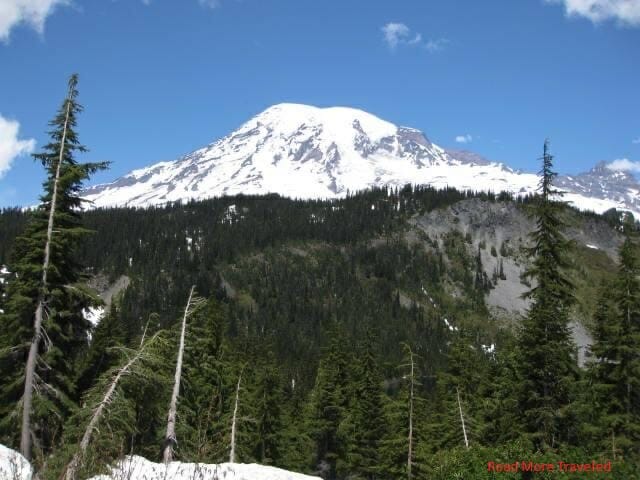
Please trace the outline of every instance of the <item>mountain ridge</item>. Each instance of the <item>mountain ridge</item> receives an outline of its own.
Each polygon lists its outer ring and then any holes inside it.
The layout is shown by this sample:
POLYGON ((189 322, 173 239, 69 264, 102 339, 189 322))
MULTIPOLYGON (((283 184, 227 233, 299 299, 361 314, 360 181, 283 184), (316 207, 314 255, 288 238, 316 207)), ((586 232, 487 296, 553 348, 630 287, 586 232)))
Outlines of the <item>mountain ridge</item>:
MULTIPOLYGON (((506 164, 492 161, 468 150, 445 149, 433 143, 423 131, 409 127, 395 125, 365 111, 346 107, 321 108, 301 104, 283 103, 272 106, 255 116, 228 135, 173 161, 161 162, 132 171, 112 182, 88 187, 82 194, 96 207, 128 206, 142 207, 179 201, 196 200, 227 195, 276 193, 289 198, 337 198, 346 196, 350 192, 381 186, 400 187, 408 183, 429 184, 438 188, 452 187, 464 190, 507 191, 516 195, 532 193, 537 189, 538 178, 536 174, 512 169, 506 164)), ((640 184, 628 173, 608 169, 605 163, 601 162, 588 171, 575 175, 562 175, 557 177, 557 186, 566 193, 565 199, 581 210, 592 210, 600 213, 611 208, 630 210, 636 215, 640 215, 640 184)))

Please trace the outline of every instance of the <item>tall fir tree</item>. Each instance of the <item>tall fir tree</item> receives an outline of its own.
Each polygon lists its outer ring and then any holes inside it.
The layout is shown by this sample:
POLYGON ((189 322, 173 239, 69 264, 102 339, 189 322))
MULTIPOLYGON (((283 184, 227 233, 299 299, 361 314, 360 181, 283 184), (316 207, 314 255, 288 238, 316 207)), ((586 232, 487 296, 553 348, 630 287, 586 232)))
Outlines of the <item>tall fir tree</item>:
POLYGON ((3 331, 0 337, 10 353, 0 361, 0 373, 3 383, 0 395, 2 436, 15 443, 14 432, 21 431, 21 452, 31 459, 33 438, 41 451, 47 452, 60 436, 62 422, 78 398, 74 383, 76 358, 86 345, 90 323, 83 317, 82 310, 96 303, 96 298, 83 282, 82 268, 74 254, 82 239, 90 232, 82 227, 81 215, 82 201, 79 195, 83 183, 95 172, 106 167, 107 163, 78 163, 74 154, 86 152, 85 147, 80 144, 76 131, 77 117, 83 108, 77 101, 77 75, 72 75, 69 81, 68 94, 57 114, 51 122, 50 141, 34 158, 41 162, 47 173, 40 205, 33 213, 25 231, 16 241, 11 270, 16 272, 16 279, 10 285, 7 294, 6 311, 0 324, 3 331), (17 413, 14 406, 21 406, 21 429, 16 429, 17 413))
POLYGON ((602 292, 595 315, 594 345, 591 350, 593 357, 589 371, 589 376, 592 382, 594 415, 592 429, 598 451, 608 453, 614 458, 636 457, 639 453, 640 435, 640 283, 640 268, 636 252, 637 248, 627 227, 626 239, 619 249, 619 266, 617 276, 612 286, 602 292))
POLYGON ((308 427, 310 434, 314 441, 315 456, 314 463, 314 468, 323 478, 331 480, 337 478, 339 469, 341 470, 346 457, 346 441, 343 427, 348 405, 348 386, 349 378, 347 353, 342 339, 342 335, 337 328, 333 328, 329 334, 329 345, 320 362, 316 377, 316 381, 309 400, 308 427))
POLYGON ((384 410, 383 391, 383 382, 378 363, 376 348, 378 339, 372 332, 368 332, 355 361, 356 366, 353 384, 353 392, 349 410, 352 430, 349 440, 349 471, 350 477, 371 480, 377 478, 380 471, 380 440, 384 435, 385 425, 383 421, 384 410))
POLYGON ((640 269, 635 246, 629 233, 619 252, 620 264, 614 298, 618 311, 619 321, 617 346, 619 363, 614 376, 616 383, 614 397, 618 399, 621 417, 618 429, 620 437, 619 444, 623 454, 630 454, 637 456, 640 452, 640 282, 639 278, 640 269))
POLYGON ((284 394, 281 377, 272 352, 265 352, 264 364, 256 373, 256 382, 250 399, 253 404, 253 411, 255 418, 255 435, 253 456, 259 463, 267 465, 279 465, 284 454, 283 449, 283 406, 284 394))
POLYGON ((518 399, 521 418, 525 433, 530 437, 537 449, 553 448, 575 436, 575 427, 571 410, 574 383, 577 378, 577 363, 569 326, 569 311, 573 301, 573 287, 564 270, 568 267, 566 255, 570 245, 562 233, 563 225, 561 214, 564 204, 557 199, 562 194, 552 186, 557 173, 553 172, 553 158, 549 152, 549 143, 545 141, 541 175, 537 198, 533 206, 536 228, 530 235, 533 246, 528 250, 533 262, 525 275, 534 280, 536 284, 526 295, 532 302, 519 334, 518 359, 521 376, 521 386, 518 399))

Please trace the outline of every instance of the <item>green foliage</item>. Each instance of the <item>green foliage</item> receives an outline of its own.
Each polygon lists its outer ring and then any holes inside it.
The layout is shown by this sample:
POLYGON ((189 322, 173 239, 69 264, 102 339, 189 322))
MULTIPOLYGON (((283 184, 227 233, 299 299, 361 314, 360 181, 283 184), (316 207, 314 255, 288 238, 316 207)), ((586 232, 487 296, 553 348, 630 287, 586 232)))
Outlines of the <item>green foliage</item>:
POLYGON ((438 437, 433 439, 436 449, 448 449, 465 444, 460 413, 460 408, 462 408, 466 431, 469 444, 474 444, 482 440, 481 436, 484 429, 482 421, 482 399, 478 397, 478 388, 488 376, 489 358, 482 350, 480 345, 474 344, 472 337, 467 333, 463 331, 457 337, 449 348, 447 368, 438 375, 437 386, 438 406, 434 431, 438 431, 438 437))
POLYGON ((329 345, 320 361, 316 378, 316 382, 309 399, 308 428, 309 434, 314 441, 314 470, 329 478, 335 478, 345 465, 347 452, 346 423, 346 415, 349 399, 349 375, 348 368, 350 363, 344 342, 342 333, 336 327, 330 332, 329 345))
POLYGON ((85 285, 81 267, 75 253, 89 232, 82 224, 79 210, 82 203, 79 194, 83 184, 95 172, 106 167, 106 163, 78 163, 74 155, 87 151, 80 143, 75 129, 78 115, 83 109, 77 102, 77 76, 73 75, 69 82, 69 94, 51 122, 50 141, 34 158, 41 162, 47 173, 40 204, 36 210, 30 213, 25 229, 16 240, 8 268, 16 275, 9 284, 3 306, 5 313, 0 315, 0 350, 10 349, 10 354, 0 358, 0 377, 4 378, 0 393, 0 440, 15 446, 16 420, 15 410, 24 390, 24 373, 29 344, 34 335, 34 316, 39 298, 43 296, 46 305, 43 326, 43 340, 39 346, 40 360, 36 373, 36 391, 41 393, 34 398, 32 425, 41 449, 46 453, 59 439, 64 418, 72 411, 79 394, 74 385, 76 361, 86 345, 90 325, 82 314, 83 309, 100 302, 85 285), (53 218, 53 232, 50 243, 50 262, 46 286, 42 281, 45 247, 54 188, 56 192, 55 214, 53 218))
POLYGON ((370 332, 365 337, 361 346, 356 353, 355 364, 351 386, 351 400, 349 406, 349 414, 350 428, 348 453, 349 465, 346 474, 355 478, 376 479, 381 470, 380 461, 380 440, 385 434, 385 424, 381 421, 384 417, 383 379, 381 375, 376 354, 378 342, 377 336, 370 332))
POLYGON ((569 309, 573 301, 573 287, 563 271, 568 265, 565 255, 570 245, 561 233, 563 225, 559 215, 563 205, 554 198, 559 194, 551 185, 556 174, 552 171, 552 158, 545 143, 538 200, 532 207, 537 226, 530 236, 533 244, 528 253, 534 258, 526 275, 537 283, 527 294, 532 303, 519 335, 518 361, 520 370, 521 386, 519 394, 519 404, 524 428, 538 449, 555 448, 563 442, 575 441, 575 421, 571 407, 574 396, 573 387, 578 375, 577 364, 568 324, 569 309))
POLYGON ((589 431, 601 451, 609 451, 614 458, 638 458, 640 451, 637 447, 640 443, 640 359, 638 355, 640 348, 640 283, 638 279, 640 268, 631 237, 628 236, 619 251, 620 264, 618 273, 613 285, 613 296, 608 288, 602 290, 595 316, 594 344, 592 350, 593 357, 589 371, 589 377, 593 394, 587 397, 593 404, 594 412, 589 431))

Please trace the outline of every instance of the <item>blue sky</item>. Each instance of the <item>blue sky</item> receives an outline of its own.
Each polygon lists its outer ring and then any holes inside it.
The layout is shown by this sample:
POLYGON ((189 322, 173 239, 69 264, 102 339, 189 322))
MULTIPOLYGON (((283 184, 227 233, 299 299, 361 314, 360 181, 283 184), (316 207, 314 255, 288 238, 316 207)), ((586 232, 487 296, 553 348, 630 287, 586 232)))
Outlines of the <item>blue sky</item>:
POLYGON ((47 124, 63 99, 69 73, 80 73, 80 102, 86 107, 77 127, 81 140, 91 149, 85 160, 112 160, 112 169, 95 177, 95 182, 108 181, 132 169, 163 160, 170 160, 221 137, 271 104, 294 101, 321 106, 343 105, 360 108, 395 123, 422 129, 434 143, 447 147, 468 149, 518 168, 535 171, 544 138, 550 137, 558 171, 574 174, 591 168, 596 162, 626 159, 628 168, 637 169, 640 153, 640 0, 207 0, 2 0, 0 23, 0 206, 34 204, 40 191, 41 167, 28 156, 46 141, 47 124))

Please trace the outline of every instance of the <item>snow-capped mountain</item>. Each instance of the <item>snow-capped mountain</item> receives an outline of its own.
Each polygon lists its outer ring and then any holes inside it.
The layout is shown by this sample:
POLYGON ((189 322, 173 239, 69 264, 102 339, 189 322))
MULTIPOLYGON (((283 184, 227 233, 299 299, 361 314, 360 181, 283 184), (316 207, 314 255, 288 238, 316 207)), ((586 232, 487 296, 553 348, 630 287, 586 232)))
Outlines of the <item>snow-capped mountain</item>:
MULTIPOLYGON (((517 194, 532 192, 537 188, 538 178, 535 174, 516 171, 501 163, 491 162, 471 152, 446 150, 433 143, 419 130, 397 126, 360 110, 342 107, 324 108, 295 104, 280 104, 267 109, 224 138, 174 161, 163 162, 133 171, 111 183, 94 186, 84 191, 84 196, 98 207, 113 206, 143 206, 226 195, 275 193, 294 198, 334 198, 374 186, 402 186, 408 183, 476 190, 507 191, 517 194)), ((568 193, 565 198, 580 208, 601 212, 613 207, 640 212, 640 185, 627 173, 610 171, 602 164, 581 175, 558 177, 558 186, 568 193)))

